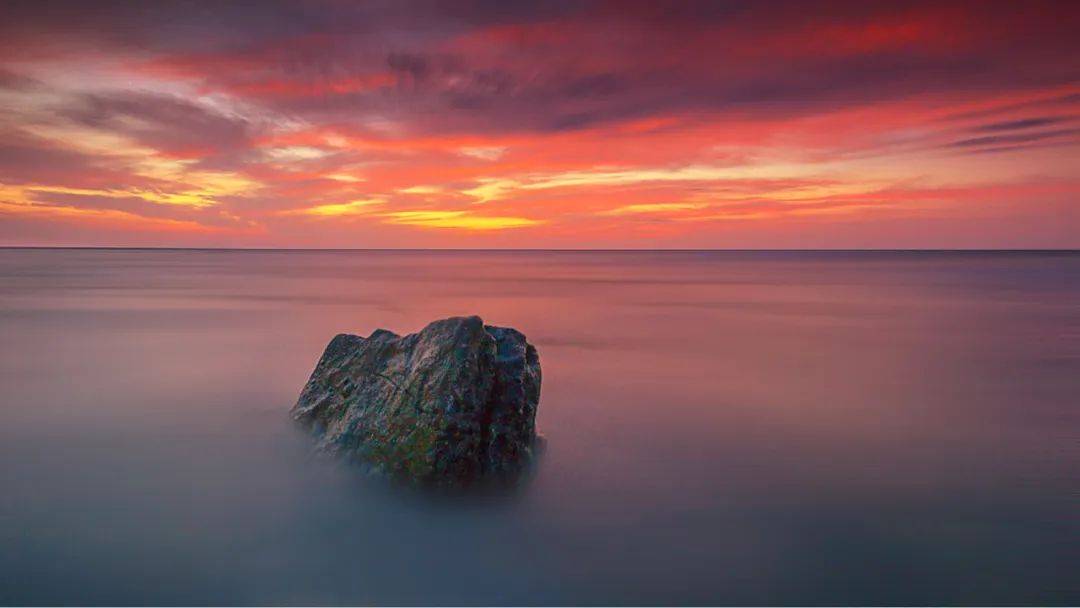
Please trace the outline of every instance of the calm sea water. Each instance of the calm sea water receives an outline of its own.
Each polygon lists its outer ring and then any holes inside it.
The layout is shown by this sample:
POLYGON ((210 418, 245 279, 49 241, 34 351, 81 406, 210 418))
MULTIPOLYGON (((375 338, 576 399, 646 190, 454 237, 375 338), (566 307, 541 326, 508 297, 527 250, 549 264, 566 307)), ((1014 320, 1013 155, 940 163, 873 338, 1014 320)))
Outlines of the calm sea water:
POLYGON ((0 275, 0 604, 434 604, 1080 603, 1077 507, 1080 433, 1080 255, 1031 253, 273 252, 72 250, 1 250, 0 275), (549 447, 532 482, 514 496, 439 501, 388 488, 337 464, 313 458, 286 415, 327 341, 337 332, 415 331, 436 318, 473 313, 522 330, 539 349, 545 378, 538 421, 549 447))

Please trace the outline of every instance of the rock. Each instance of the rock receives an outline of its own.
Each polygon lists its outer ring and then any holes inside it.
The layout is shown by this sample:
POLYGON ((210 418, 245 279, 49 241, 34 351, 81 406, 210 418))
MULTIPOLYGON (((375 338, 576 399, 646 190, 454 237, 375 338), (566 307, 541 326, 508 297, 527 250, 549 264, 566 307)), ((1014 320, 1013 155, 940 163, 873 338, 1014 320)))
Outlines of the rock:
POLYGON ((453 487, 467 486, 482 480, 512 480, 530 463, 536 450, 535 417, 539 401, 541 374, 537 351, 520 332, 510 328, 486 326, 478 316, 449 318, 431 323, 420 332, 402 337, 381 328, 366 338, 341 333, 330 341, 290 415, 316 436, 318 449, 362 462, 374 472, 426 485, 453 487))

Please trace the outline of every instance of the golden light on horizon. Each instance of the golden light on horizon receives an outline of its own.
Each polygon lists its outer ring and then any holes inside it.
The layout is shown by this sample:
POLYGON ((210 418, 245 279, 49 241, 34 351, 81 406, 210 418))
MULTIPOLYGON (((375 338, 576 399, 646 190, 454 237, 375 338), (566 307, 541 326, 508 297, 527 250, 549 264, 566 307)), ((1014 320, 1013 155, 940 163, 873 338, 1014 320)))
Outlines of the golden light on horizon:
MULTIPOLYGON (((429 32, 388 30, 385 50, 355 50, 341 34, 296 22, 297 35, 223 39, 216 30, 197 46, 173 37, 140 36, 139 48, 118 46, 92 29, 76 34, 61 28, 47 45, 33 32, 9 31, 9 45, 20 52, 0 60, 0 126, 7 147, 0 149, 0 182, 7 183, 5 216, 54 209, 101 209, 95 224, 56 237, 45 220, 23 225, 11 242, 57 244, 143 242, 133 221, 110 215, 109 208, 156 221, 168 219, 207 226, 229 246, 502 247, 694 248, 823 246, 948 247, 955 243, 993 247, 1079 247, 1080 86, 1069 75, 1078 54, 1062 54, 1073 38, 1060 21, 1032 14, 1022 20, 1000 6, 976 12, 958 5, 946 10, 922 6, 898 13, 879 7, 811 23, 767 11, 748 11, 729 21, 684 22, 627 8, 624 16, 643 45, 612 44, 613 22, 580 14, 517 24, 460 23, 444 32, 438 18, 429 32), (107 217, 117 217, 115 231, 101 230, 107 217), (897 69, 915 61, 926 70, 897 69), (973 19, 995 27, 969 28, 973 19)), ((91 213, 60 210, 69 226, 91 213)))
POLYGON ((481 216, 471 215, 464 211, 427 211, 417 210, 395 212, 382 215, 388 223, 440 229, 458 229, 470 231, 481 231, 500 230, 535 226, 543 223, 543 221, 529 218, 505 216, 481 216))

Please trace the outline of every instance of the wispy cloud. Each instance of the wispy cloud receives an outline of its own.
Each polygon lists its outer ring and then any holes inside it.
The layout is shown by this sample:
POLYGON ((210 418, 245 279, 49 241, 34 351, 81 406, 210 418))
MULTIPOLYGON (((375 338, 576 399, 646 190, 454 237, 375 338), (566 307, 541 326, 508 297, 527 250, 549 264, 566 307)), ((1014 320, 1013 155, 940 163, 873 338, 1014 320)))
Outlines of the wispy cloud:
POLYGON ((708 205, 705 203, 644 203, 621 206, 599 212, 598 215, 609 216, 636 215, 666 213, 705 209, 708 205))
POLYGON ((1064 3, 942 2, 831 3, 808 10, 804 3, 784 2, 738 8, 715 2, 664 5, 602 2, 510 4, 402 2, 225 5, 199 0, 140 7, 127 3, 9 3, 0 8, 0 219, 19 223, 19 242, 51 243, 74 234, 77 242, 153 242, 144 233, 201 243, 330 246, 700 246, 799 246, 805 234, 829 234, 837 246, 866 244, 870 228, 884 246, 916 246, 928 226, 991 246, 1001 242, 1002 225, 1023 232, 1030 246, 1077 245, 1080 191, 1074 160, 1080 152, 1080 55, 1075 33, 1080 10, 1064 3))
POLYGON ((328 218, 346 216, 365 215, 370 213, 373 208, 384 205, 386 201, 379 199, 368 199, 366 200, 355 200, 343 203, 335 203, 318 205, 311 207, 282 211, 281 215, 303 215, 328 218))
POLYGON ((473 215, 465 211, 448 211, 415 210, 388 213, 383 215, 387 223, 429 228, 456 229, 475 231, 501 230, 533 226, 544 223, 540 220, 522 217, 506 216, 483 216, 473 215))

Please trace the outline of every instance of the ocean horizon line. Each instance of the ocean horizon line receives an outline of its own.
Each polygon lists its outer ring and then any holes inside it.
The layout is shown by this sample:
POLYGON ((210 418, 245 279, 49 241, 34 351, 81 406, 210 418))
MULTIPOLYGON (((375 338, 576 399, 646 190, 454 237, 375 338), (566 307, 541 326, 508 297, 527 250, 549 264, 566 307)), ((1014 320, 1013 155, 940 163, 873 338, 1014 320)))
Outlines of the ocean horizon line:
POLYGON ((556 253, 754 253, 951 253, 1080 253, 1080 248, 361 248, 250 247, 184 247, 41 245, 0 245, 0 250, 60 250, 143 251, 210 251, 233 252, 444 252, 477 253, 549 252, 556 253))

